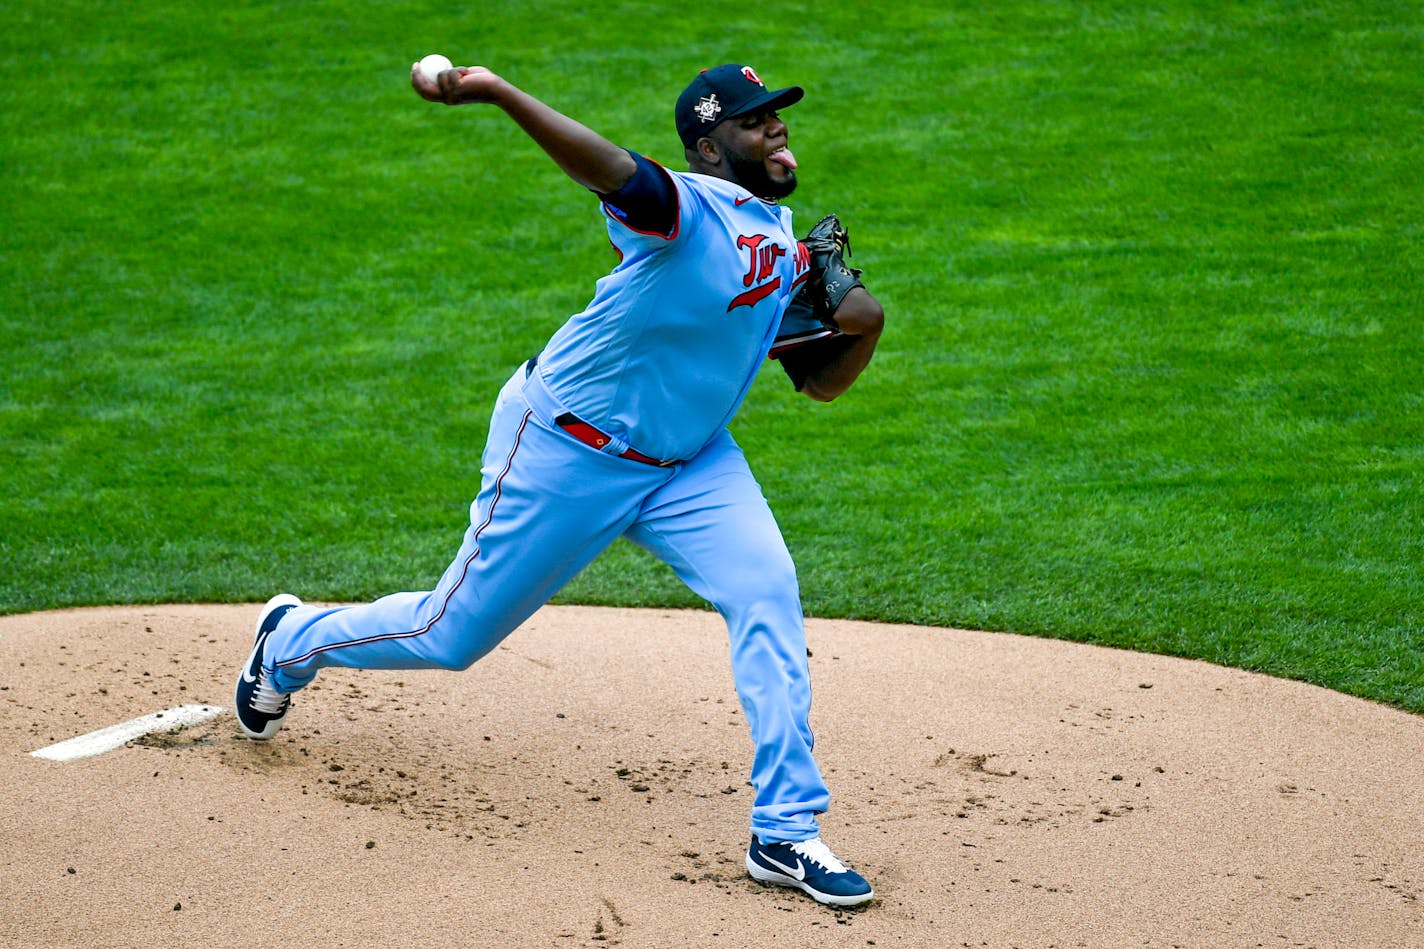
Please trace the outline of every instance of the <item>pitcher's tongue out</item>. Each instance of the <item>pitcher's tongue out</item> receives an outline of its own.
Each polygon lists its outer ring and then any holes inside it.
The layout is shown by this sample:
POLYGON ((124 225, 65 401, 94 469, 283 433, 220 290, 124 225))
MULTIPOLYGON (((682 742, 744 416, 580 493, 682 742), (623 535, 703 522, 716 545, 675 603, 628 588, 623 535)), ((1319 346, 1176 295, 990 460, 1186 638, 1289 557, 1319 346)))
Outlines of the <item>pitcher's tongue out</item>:
POLYGON ((778 163, 789 169, 793 170, 797 168, 797 161, 789 148, 784 147, 768 155, 768 159, 778 163))

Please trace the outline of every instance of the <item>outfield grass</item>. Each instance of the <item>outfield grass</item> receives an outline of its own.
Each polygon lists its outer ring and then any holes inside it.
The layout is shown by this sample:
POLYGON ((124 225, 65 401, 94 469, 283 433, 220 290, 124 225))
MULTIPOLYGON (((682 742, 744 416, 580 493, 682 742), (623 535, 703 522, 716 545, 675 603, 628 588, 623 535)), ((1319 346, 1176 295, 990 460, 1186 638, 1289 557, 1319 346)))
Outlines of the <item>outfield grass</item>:
MULTIPOLYGON (((696 68, 734 59, 753 62, 771 84, 803 83, 808 99, 787 112, 804 184, 791 203, 804 226, 833 209, 850 223, 858 263, 891 320, 872 370, 845 399, 824 408, 791 393, 779 371, 764 372, 735 427, 797 556, 809 614, 1024 631, 1198 658, 1303 679, 1424 713, 1424 407, 1422 403, 1424 26, 1415 3, 923 4, 688 8, 654 1, 572 13, 555 3, 510 3, 494 11, 412 3, 205 4, 156 1, 8 6, 0 14, 0 144, 7 194, 0 201, 0 612, 116 602, 256 600, 287 587, 308 598, 357 599, 431 584, 460 542, 490 404, 501 380, 583 302, 611 261, 594 206, 498 114, 425 105, 405 86, 408 63, 431 50, 491 66, 618 141, 677 166, 670 102, 696 68)), ((697 605, 665 568, 619 543, 559 597, 564 602, 697 605)))

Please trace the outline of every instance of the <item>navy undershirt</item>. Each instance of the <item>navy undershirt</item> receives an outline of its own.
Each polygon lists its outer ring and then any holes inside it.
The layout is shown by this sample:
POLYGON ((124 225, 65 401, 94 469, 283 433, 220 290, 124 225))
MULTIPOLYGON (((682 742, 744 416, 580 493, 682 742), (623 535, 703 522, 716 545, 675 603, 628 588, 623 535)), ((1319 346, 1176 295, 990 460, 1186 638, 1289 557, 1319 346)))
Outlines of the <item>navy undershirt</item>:
POLYGON ((672 233, 677 222, 678 208, 676 188, 666 170, 651 160, 629 150, 628 154, 634 159, 637 166, 633 176, 618 191, 600 196, 610 210, 625 224, 637 230, 666 236, 672 233))

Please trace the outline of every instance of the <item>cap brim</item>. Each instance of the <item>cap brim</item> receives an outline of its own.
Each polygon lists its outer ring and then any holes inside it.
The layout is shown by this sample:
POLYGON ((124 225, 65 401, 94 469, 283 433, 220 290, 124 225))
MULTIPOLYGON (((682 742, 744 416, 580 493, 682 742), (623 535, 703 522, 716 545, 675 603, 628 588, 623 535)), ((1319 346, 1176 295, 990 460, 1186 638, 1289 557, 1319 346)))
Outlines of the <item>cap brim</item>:
POLYGON ((750 114, 768 109, 777 110, 794 104, 800 101, 804 95, 804 89, 798 86, 794 86, 772 92, 770 91, 749 101, 735 112, 722 116, 724 120, 750 114))

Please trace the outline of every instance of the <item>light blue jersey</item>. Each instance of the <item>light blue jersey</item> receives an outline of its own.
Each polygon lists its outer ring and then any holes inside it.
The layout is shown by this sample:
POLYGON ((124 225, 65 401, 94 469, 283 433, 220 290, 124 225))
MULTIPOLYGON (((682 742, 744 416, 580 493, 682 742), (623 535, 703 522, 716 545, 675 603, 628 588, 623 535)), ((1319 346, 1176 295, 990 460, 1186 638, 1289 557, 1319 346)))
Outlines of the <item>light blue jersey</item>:
POLYGON ((609 238, 621 259, 614 271, 599 281, 593 301, 558 330, 538 358, 536 373, 557 403, 587 423, 654 459, 690 459, 729 423, 781 332, 782 314, 807 273, 808 261, 791 229, 791 210, 755 197, 733 182, 698 174, 668 172, 677 190, 676 224, 667 236, 636 231, 605 206, 609 238))

